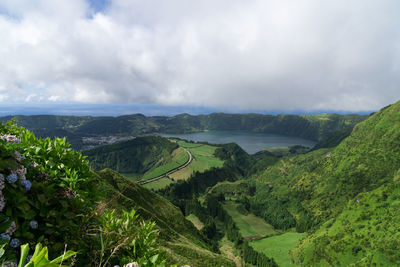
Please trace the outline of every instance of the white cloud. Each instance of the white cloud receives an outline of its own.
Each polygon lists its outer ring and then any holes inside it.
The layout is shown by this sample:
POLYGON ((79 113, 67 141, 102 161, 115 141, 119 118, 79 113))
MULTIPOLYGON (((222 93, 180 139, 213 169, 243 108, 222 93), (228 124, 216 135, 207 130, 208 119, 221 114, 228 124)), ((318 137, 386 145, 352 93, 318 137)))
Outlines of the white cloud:
POLYGON ((37 0, 3 0, 0 5, 0 101, 40 101, 36 95, 45 96, 49 101, 93 103, 143 103, 173 105, 194 105, 233 109, 284 110, 338 110, 359 111, 376 109, 400 99, 400 34, 397 28, 400 23, 397 12, 400 7, 398 1, 381 1, 363 0, 326 2, 317 0, 294 1, 284 0, 254 0, 250 1, 230 0, 211 1, 159 0, 115 0, 102 12, 94 13, 85 0, 37 0))

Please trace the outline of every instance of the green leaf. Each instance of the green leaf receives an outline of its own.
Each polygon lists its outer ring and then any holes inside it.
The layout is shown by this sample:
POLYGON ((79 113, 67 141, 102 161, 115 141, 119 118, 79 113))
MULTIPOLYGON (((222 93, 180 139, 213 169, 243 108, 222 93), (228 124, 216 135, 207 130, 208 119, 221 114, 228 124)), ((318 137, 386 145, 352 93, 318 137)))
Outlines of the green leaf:
POLYGON ((35 246, 35 250, 33 255, 32 258, 34 258, 39 254, 42 249, 42 247, 41 243, 39 243, 35 246))
POLYGON ((64 252, 66 253, 62 255, 51 261, 50 263, 58 263, 58 264, 67 259, 77 254, 77 252, 72 251, 68 250, 70 251, 64 252))
POLYGON ((25 244, 20 247, 21 251, 20 259, 19 262, 18 267, 23 267, 25 263, 25 261, 29 252, 29 244, 25 244))
POLYGON ((151 262, 154 264, 157 262, 159 255, 158 254, 154 255, 151 259, 151 262))
POLYGON ((48 252, 47 247, 44 247, 38 254, 38 255, 34 257, 33 256, 31 260, 34 262, 35 266, 40 266, 40 264, 44 264, 42 263, 46 261, 47 260, 48 262, 48 252))
POLYGON ((0 246, 0 259, 4 254, 5 252, 4 247, 7 245, 5 244, 4 244, 0 246))

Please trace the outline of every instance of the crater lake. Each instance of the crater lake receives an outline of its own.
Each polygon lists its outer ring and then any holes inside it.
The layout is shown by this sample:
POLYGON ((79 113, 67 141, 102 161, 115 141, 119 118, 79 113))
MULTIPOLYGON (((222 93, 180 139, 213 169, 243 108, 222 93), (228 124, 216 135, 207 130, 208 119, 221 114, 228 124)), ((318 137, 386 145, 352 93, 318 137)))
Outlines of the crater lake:
POLYGON ((260 133, 245 131, 233 131, 211 130, 210 131, 182 134, 165 134, 161 133, 160 135, 164 137, 174 137, 197 142, 207 142, 211 144, 224 144, 234 142, 243 148, 247 153, 252 154, 267 148, 281 148, 296 145, 300 145, 311 148, 317 143, 314 141, 296 137, 274 134, 260 133))

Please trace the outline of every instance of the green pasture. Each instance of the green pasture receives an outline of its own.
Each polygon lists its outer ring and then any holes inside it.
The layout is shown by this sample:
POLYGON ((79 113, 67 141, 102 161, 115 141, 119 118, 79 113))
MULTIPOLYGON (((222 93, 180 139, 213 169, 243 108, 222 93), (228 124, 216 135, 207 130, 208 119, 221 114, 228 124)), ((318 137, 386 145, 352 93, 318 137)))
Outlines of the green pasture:
POLYGON ((185 150, 183 148, 179 148, 175 150, 174 151, 172 155, 172 159, 167 163, 163 165, 151 170, 147 172, 143 175, 142 180, 148 180, 157 177, 170 171, 182 165, 188 161, 188 157, 189 157, 185 150))
POLYGON ((169 176, 175 180, 188 179, 193 172, 197 171, 202 172, 207 170, 213 167, 223 167, 224 161, 215 157, 214 153, 217 148, 216 146, 206 145, 207 144, 190 143, 180 140, 177 141, 179 146, 185 148, 191 152, 193 159, 191 163, 185 168, 174 173, 169 176))
POLYGON ((294 266, 294 264, 290 262, 289 251, 295 247, 299 242, 306 234, 306 233, 288 232, 283 234, 261 239, 249 243, 255 250, 263 253, 269 257, 273 258, 279 266, 283 267, 288 266, 294 266))
POLYGON ((265 237, 266 236, 273 236, 279 233, 269 224, 259 217, 255 216, 254 214, 250 213, 246 215, 241 214, 237 209, 238 204, 231 202, 226 202, 223 206, 224 208, 232 218, 239 229, 240 234, 244 237, 255 236, 265 237))

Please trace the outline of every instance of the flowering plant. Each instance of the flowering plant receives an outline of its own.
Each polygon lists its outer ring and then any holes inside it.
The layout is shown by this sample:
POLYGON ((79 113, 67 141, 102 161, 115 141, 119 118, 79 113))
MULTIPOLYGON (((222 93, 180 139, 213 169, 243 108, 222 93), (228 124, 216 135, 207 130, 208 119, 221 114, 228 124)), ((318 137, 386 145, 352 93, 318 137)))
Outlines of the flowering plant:
POLYGON ((54 250, 62 250, 65 243, 79 247, 84 246, 85 242, 75 237, 80 234, 84 239, 85 231, 85 224, 89 223, 84 214, 88 214, 96 197, 94 192, 90 191, 92 174, 87 161, 81 154, 70 149, 68 144, 64 138, 46 139, 37 139, 32 132, 16 125, 13 120, 4 124, 0 124, 0 245, 5 244, 5 257, 15 261, 21 243, 30 242, 42 242, 46 244, 51 244, 54 250))

